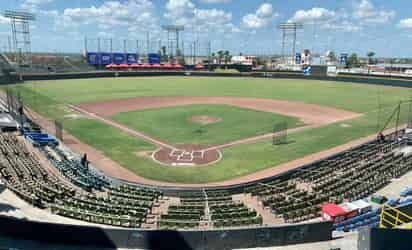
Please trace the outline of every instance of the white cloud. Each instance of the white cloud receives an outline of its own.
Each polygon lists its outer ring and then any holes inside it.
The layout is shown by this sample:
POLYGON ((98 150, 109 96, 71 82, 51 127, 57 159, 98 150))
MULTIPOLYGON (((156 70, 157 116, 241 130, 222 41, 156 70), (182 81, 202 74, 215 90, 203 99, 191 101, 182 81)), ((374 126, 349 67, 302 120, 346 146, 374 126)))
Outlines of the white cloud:
POLYGON ((313 9, 305 10, 300 10, 296 11, 292 18, 288 21, 293 22, 307 23, 320 22, 326 22, 330 21, 336 17, 336 13, 333 11, 323 8, 311 8, 313 9))
POLYGON ((172 20, 173 21, 177 24, 180 25, 187 25, 190 21, 190 19, 194 16, 195 6, 190 0, 169 0, 166 5, 166 8, 167 12, 165 13, 165 17, 172 20))
POLYGON ((152 2, 148 0, 128 0, 124 2, 116 1, 107 1, 99 6, 93 6, 85 8, 70 8, 64 9, 63 13, 57 18, 57 27, 61 28, 76 27, 95 24, 99 28, 105 30, 120 26, 127 27, 136 26, 141 30, 145 30, 158 28, 157 24, 158 20, 154 13, 154 6, 152 2))
POLYGON ((184 25, 186 28, 204 32, 208 32, 211 31, 220 33, 223 32, 237 32, 238 30, 235 25, 231 23, 232 19, 232 14, 223 10, 219 9, 203 9, 197 8, 193 2, 189 0, 169 0, 166 5, 167 12, 163 15, 177 25, 184 25))
POLYGON ((39 6, 51 3, 55 0, 24 0, 21 5, 22 8, 32 12, 37 12, 39 7, 39 6))
POLYGON ((0 24, 7 24, 11 21, 9 19, 1 15, 0 16, 0 24))
POLYGON ((224 3, 228 3, 232 1, 230 0, 201 0, 201 2, 209 4, 213 4, 224 3))
POLYGON ((114 34, 110 32, 109 32, 102 31, 98 32, 97 36, 101 38, 113 38, 114 36, 114 34))
POLYGON ((272 4, 266 3, 264 3, 257 9, 255 13, 245 15, 242 19, 242 25, 247 28, 252 29, 258 29, 265 28, 271 25, 271 24, 273 20, 278 14, 273 12, 273 9, 272 4))
POLYGON ((339 22, 335 22, 325 23, 320 26, 320 27, 324 29, 328 29, 337 31, 348 32, 357 32, 361 30, 362 30, 362 28, 354 23, 350 21, 346 20, 342 20, 339 22))
POLYGON ((412 18, 406 18, 408 19, 404 19, 400 20, 400 21, 398 25, 399 27, 403 28, 412 29, 412 18))
POLYGON ((396 16, 396 12, 392 10, 377 9, 370 0, 361 0, 361 1, 353 6, 353 17, 358 20, 365 23, 365 24, 369 23, 370 24, 378 24, 385 23, 389 21, 396 16))
POLYGON ((321 29, 342 31, 343 32, 356 32, 361 30, 362 28, 354 22, 351 18, 347 13, 345 9, 341 9, 334 11, 328 9, 315 7, 311 9, 305 10, 300 10, 296 11, 292 17, 287 21, 301 23, 309 25, 316 25, 317 28, 321 29))
POLYGON ((27 4, 39 5, 53 2, 53 0, 25 0, 24 3, 27 4))

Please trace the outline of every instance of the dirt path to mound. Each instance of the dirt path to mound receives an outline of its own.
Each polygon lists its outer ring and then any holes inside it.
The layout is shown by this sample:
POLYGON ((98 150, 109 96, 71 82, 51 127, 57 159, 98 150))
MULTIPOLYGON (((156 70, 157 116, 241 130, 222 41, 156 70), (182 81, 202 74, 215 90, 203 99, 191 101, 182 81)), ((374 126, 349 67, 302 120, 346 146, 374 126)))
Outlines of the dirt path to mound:
POLYGON ((360 116, 360 114, 338 109, 312 104, 307 104, 300 102, 283 101, 279 100, 240 97, 192 97, 178 96, 176 97, 146 97, 114 100, 80 104, 78 107, 89 112, 97 114, 104 117, 116 115, 121 112, 135 111, 149 109, 197 104, 223 104, 228 105, 285 115, 300 118, 304 123, 309 125, 322 124, 327 124, 349 119, 360 116))

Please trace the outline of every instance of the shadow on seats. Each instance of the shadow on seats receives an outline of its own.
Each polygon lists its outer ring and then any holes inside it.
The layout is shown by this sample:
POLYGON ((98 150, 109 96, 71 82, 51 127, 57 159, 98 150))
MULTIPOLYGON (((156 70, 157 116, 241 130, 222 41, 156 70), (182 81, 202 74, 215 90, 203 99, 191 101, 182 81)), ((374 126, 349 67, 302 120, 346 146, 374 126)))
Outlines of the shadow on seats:
POLYGON ((154 231, 149 234, 147 238, 147 248, 151 250, 173 250, 177 249, 182 250, 193 250, 193 248, 189 246, 189 245, 182 235, 177 231, 159 230, 161 231, 154 231))
POLYGON ((5 203, 1 203, 0 201, 0 212, 8 212, 17 210, 17 208, 8 204, 5 203))

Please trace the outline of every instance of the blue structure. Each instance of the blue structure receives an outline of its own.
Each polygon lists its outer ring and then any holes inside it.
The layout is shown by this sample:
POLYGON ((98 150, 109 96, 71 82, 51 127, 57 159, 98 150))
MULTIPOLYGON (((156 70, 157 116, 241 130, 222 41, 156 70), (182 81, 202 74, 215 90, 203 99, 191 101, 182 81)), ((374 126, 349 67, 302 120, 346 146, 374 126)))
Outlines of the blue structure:
POLYGON ((342 53, 340 56, 339 60, 340 64, 346 66, 348 62, 348 54, 346 53, 342 53))
POLYGON ((312 74, 312 70, 311 66, 306 66, 308 67, 304 68, 304 72, 303 70, 304 76, 311 76, 312 74))
POLYGON ((24 133, 25 138, 35 146, 55 146, 59 144, 59 143, 56 138, 46 133, 28 132, 26 133, 24 133))
POLYGON ((131 53, 127 53, 126 56, 126 62, 127 64, 131 64, 138 63, 138 55, 136 54, 131 53))
POLYGON ((98 65, 100 61, 100 57, 99 53, 92 52, 88 52, 90 53, 87 53, 87 60, 88 64, 93 65, 98 65))
POLYGON ((302 62, 302 58, 301 53, 296 53, 295 58, 295 64, 301 64, 302 62))
POLYGON ((151 53, 149 54, 148 55, 148 62, 151 64, 160 64, 161 60, 161 58, 160 54, 156 53, 151 53))
POLYGON ((360 215, 359 215, 336 225, 336 231, 345 231, 343 232, 355 231, 359 229, 361 227, 369 226, 370 227, 378 227, 379 225, 381 208, 368 212, 360 215))
POLYGON ((124 64, 125 62, 125 54, 121 53, 113 53, 113 63, 116 64, 124 64))

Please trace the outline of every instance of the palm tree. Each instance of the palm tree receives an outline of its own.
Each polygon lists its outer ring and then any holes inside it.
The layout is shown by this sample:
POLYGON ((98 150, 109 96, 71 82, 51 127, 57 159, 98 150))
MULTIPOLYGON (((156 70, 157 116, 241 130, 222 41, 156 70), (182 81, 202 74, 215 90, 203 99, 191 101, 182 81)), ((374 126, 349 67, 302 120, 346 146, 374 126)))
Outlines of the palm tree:
POLYGON ((373 51, 367 53, 368 61, 369 64, 372 64, 372 58, 376 55, 375 52, 371 52, 373 51))
POLYGON ((226 66, 230 60, 231 61, 232 56, 231 56, 229 51, 226 50, 224 53, 224 59, 226 66))
POLYGON ((211 62, 209 62, 209 64, 212 63, 214 64, 216 58, 216 54, 214 52, 212 53, 211 54, 211 62))
POLYGON ((223 57, 223 52, 224 51, 220 50, 216 53, 218 53, 218 64, 220 65, 222 61, 223 57))

